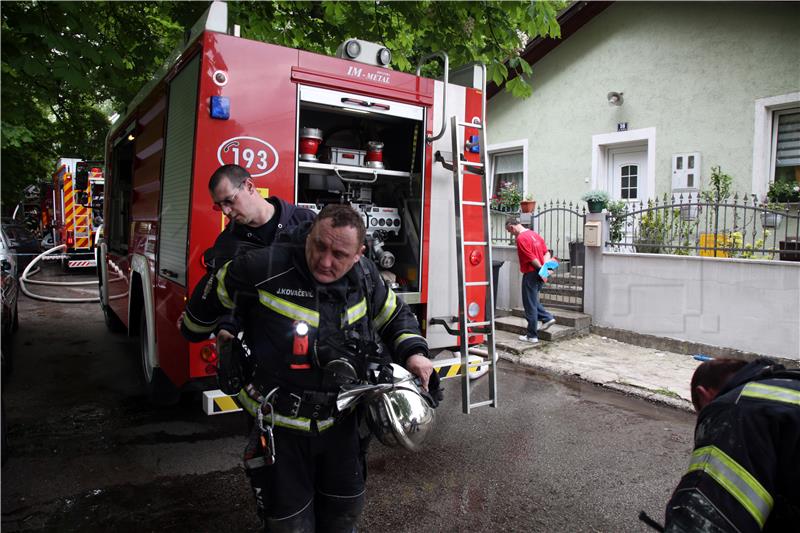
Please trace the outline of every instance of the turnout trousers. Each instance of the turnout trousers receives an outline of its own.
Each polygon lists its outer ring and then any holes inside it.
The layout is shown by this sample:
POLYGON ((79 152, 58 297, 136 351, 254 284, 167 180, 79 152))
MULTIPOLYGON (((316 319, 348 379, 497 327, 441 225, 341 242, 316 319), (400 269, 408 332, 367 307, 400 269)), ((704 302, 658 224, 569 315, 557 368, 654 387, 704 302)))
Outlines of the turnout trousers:
POLYGON ((248 471, 266 531, 275 533, 287 531, 308 533, 317 532, 353 532, 365 502, 365 465, 359 438, 356 415, 350 414, 334 425, 316 435, 306 435, 276 426, 274 430, 275 452, 275 463, 248 471))

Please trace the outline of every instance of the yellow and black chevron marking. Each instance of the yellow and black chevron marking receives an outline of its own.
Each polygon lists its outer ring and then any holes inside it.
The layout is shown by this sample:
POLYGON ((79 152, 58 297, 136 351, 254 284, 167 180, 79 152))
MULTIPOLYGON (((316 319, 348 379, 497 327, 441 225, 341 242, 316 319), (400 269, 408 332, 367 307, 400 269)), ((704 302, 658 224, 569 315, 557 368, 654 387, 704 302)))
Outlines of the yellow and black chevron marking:
MULTIPOLYGON (((462 365, 459 361, 458 363, 448 364, 439 366, 435 366, 435 370, 439 375, 440 379, 448 379, 462 375, 461 371, 462 365)), ((469 364, 470 373, 474 374, 478 374, 484 361, 471 361, 469 364)))
POLYGON ((236 411, 241 410, 241 408, 233 397, 227 396, 222 396, 220 397, 214 398, 214 413, 218 413, 236 411))
POLYGON ((207 415, 215 415, 241 411, 242 407, 234 397, 226 395, 219 390, 214 390, 212 391, 205 391, 203 394, 203 409, 207 415))

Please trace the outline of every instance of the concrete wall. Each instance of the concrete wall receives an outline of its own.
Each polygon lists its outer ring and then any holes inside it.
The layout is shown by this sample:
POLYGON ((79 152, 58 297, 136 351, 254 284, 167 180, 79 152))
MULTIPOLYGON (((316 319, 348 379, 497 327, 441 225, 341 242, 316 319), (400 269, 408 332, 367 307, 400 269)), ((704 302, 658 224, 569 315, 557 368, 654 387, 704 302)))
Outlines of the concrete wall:
POLYGON ((629 130, 655 127, 655 170, 656 192, 661 195, 671 189, 671 154, 685 152, 701 151, 703 182, 707 183, 711 166, 721 165, 723 170, 734 177, 734 190, 752 192, 752 182, 755 100, 800 91, 800 3, 674 2, 616 2, 534 65, 532 78, 533 94, 528 100, 519 100, 504 92, 489 100, 487 121, 490 144, 528 139, 528 188, 539 202, 551 199, 576 199, 591 186, 592 136, 616 131, 619 122, 627 122, 629 130), (624 92, 624 105, 617 107, 609 106, 605 98, 609 91, 624 92))

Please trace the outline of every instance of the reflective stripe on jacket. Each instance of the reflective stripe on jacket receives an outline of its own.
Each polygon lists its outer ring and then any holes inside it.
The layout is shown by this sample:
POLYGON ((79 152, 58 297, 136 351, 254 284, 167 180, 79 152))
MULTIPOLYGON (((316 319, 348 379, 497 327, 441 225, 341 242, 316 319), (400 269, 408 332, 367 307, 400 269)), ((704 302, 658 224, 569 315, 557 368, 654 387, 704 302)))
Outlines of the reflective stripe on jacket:
POLYGON ((697 531, 727 531, 752 532, 785 531, 797 526, 800 515, 800 379, 777 377, 780 373, 771 374, 764 359, 749 364, 736 374, 718 397, 700 412, 695 436, 695 447, 688 470, 677 487, 667 507, 666 518, 666 532, 697 531))

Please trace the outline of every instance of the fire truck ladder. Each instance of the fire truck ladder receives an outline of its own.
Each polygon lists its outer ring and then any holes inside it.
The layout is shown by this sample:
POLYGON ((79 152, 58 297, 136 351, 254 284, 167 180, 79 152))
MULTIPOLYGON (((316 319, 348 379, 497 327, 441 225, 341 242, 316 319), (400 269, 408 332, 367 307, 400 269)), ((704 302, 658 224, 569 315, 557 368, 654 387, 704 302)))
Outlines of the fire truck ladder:
POLYGON ((462 411, 468 415, 473 408, 489 405, 497 408, 497 382, 496 367, 497 357, 495 351, 493 289, 492 282, 490 228, 489 193, 485 169, 486 156, 485 151, 486 141, 484 128, 485 120, 485 100, 482 112, 482 124, 459 122, 454 115, 450 120, 452 151, 458 158, 450 164, 442 159, 439 153, 439 161, 447 169, 452 169, 453 174, 457 263, 458 287, 458 317, 453 318, 452 322, 458 322, 457 329, 451 328, 447 320, 436 318, 431 319, 430 323, 441 325, 451 334, 458 337, 461 360, 462 386, 462 411), (471 367, 489 365, 489 400, 472 403, 469 355, 469 338, 476 335, 485 335, 488 361, 483 363, 472 362, 471 367), (464 206, 481 206, 483 225, 483 233, 486 237, 487 241, 464 241, 464 206), (466 281, 465 262, 465 247, 482 250, 484 259, 484 281, 466 281), (464 145, 459 134, 459 128, 473 128, 481 131, 479 143, 480 163, 465 160, 461 155, 464 145), (467 306, 467 289, 471 286, 485 286, 484 321, 476 322, 470 321, 467 306), (481 201, 463 200, 464 183, 466 179, 473 180, 480 180, 481 201))
POLYGON ((81 214, 75 215, 74 224, 74 237, 75 241, 74 245, 74 249, 89 249, 92 247, 91 236, 91 215, 83 213, 85 214, 81 214))

